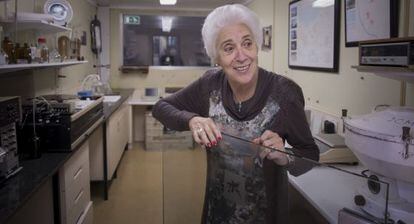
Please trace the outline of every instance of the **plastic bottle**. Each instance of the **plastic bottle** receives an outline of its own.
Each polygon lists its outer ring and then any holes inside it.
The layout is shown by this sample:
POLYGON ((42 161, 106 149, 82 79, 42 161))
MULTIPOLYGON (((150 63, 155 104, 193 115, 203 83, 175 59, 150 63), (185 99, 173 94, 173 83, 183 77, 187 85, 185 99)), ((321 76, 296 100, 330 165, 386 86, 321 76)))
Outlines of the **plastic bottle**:
POLYGON ((40 63, 44 63, 49 62, 49 50, 46 44, 46 39, 44 38, 38 38, 38 44, 40 51, 40 63))

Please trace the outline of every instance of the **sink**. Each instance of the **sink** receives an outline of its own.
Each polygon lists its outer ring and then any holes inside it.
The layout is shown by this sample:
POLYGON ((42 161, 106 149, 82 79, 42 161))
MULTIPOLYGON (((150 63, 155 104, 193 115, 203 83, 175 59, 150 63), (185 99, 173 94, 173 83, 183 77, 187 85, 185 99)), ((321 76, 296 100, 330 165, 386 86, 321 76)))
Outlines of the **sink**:
POLYGON ((104 102, 114 103, 121 99, 121 96, 119 95, 105 95, 103 101, 104 102))

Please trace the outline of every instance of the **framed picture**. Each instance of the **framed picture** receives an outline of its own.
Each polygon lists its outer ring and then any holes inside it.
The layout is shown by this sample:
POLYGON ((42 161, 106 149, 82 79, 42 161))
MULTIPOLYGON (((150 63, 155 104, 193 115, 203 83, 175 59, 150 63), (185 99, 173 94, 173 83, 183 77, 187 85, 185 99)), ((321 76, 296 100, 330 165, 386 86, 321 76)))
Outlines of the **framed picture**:
POLYGON ((271 26, 263 27, 263 36, 262 49, 263 51, 267 51, 271 50, 272 33, 272 26, 270 25, 271 26))
POLYGON ((380 0, 370 1, 348 0, 344 0, 345 20, 345 47, 351 47, 358 46, 359 41, 373 40, 380 39, 385 39, 398 36, 398 0, 380 0))
POLYGON ((288 58, 289 68, 295 69, 318 70, 316 71, 334 72, 338 71, 339 50, 340 0, 298 0, 289 3, 289 26, 288 31, 289 41, 288 58))

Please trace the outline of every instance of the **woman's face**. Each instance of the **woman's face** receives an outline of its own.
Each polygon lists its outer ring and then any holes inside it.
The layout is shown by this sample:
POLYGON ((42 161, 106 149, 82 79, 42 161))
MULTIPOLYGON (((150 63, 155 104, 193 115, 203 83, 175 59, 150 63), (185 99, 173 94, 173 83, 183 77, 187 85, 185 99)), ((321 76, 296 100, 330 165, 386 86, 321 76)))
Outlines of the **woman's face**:
POLYGON ((222 67, 230 82, 232 82, 240 85, 247 84, 253 81, 258 72, 258 61, 257 59, 258 51, 254 37, 249 28, 243 24, 237 24, 224 27, 220 32, 217 39, 216 44, 218 55, 218 59, 217 63, 222 67))

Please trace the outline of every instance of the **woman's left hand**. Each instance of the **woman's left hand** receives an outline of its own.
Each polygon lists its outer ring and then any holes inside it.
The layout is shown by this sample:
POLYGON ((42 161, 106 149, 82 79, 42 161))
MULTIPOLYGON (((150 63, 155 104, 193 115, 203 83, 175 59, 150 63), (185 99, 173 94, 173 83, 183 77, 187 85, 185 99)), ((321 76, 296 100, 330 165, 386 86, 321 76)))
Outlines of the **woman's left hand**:
MULTIPOLYGON (((253 140, 254 144, 259 144, 264 146, 276 149, 281 151, 285 151, 283 139, 276 133, 269 130, 266 130, 261 136, 253 140)), ((278 165, 283 166, 287 165, 289 162, 288 157, 287 159, 287 154, 277 151, 273 151, 273 152, 269 149, 265 149, 261 154, 261 158, 266 158, 273 161, 278 165)))

